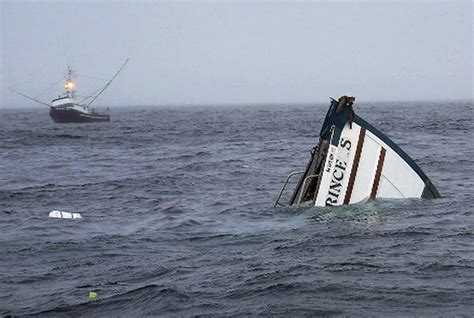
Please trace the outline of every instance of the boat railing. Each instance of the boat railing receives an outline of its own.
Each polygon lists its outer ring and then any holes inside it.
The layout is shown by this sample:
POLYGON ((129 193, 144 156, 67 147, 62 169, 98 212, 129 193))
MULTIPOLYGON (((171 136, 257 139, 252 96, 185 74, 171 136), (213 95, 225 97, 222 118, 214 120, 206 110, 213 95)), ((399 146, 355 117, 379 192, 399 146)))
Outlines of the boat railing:
POLYGON ((302 185, 299 197, 297 204, 297 206, 298 208, 302 200, 303 196, 303 191, 306 187, 306 185, 307 181, 313 178, 317 178, 321 176, 321 173, 313 175, 311 175, 307 176, 304 180, 302 185))
POLYGON ((274 207, 281 206, 285 206, 279 202, 284 191, 289 181, 293 176, 302 174, 306 171, 299 171, 297 172, 291 172, 287 177, 281 189, 274 205, 274 207))

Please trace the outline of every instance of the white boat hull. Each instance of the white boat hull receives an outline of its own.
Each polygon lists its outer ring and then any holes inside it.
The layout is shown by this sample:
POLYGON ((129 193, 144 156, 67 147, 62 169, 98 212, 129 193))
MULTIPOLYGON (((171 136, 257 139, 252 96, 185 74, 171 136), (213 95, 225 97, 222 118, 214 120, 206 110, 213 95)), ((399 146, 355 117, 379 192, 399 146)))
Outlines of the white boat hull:
POLYGON ((368 199, 385 198, 421 198, 426 185, 422 179, 398 153, 370 131, 353 122, 351 127, 346 123, 337 146, 331 144, 326 159, 319 189, 315 202, 315 206, 334 206, 357 203, 368 199))
POLYGON ((302 175, 290 201, 290 205, 299 205, 306 202, 311 202, 316 206, 337 206, 356 203, 370 199, 385 198, 436 198, 440 196, 434 185, 413 160, 404 151, 385 135, 361 118, 354 114, 351 105, 332 100, 321 130, 319 141, 311 153, 311 157, 305 171, 290 174, 278 196, 275 206, 281 205, 279 201, 290 177, 297 174, 302 175))

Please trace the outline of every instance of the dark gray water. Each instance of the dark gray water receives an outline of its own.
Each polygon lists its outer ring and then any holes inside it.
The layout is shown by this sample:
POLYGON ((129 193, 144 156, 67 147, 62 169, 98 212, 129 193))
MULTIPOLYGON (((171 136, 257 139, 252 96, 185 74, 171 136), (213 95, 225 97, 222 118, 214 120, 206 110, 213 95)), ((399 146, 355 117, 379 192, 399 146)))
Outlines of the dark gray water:
POLYGON ((271 208, 287 173, 305 167, 328 105, 308 106, 149 108, 116 109, 111 112, 112 122, 96 124, 54 124, 43 109, 16 111, 0 110, 0 315, 83 316, 257 316, 471 316, 474 311, 474 213, 473 172, 474 160, 472 102, 453 103, 393 103, 356 105, 356 112, 388 135, 413 157, 438 188, 444 198, 435 200, 388 200, 337 208, 271 208), (47 218, 51 210, 80 212, 84 219, 70 220, 47 218), (97 292, 97 299, 88 298, 89 292, 97 292))

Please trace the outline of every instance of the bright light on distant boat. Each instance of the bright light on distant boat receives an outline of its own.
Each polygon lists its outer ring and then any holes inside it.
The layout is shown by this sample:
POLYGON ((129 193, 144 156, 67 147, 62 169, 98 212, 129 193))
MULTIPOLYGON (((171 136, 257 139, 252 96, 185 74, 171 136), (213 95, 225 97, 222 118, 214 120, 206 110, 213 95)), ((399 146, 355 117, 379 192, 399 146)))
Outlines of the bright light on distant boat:
POLYGON ((71 81, 67 81, 65 85, 65 89, 72 89, 74 87, 74 83, 71 81))

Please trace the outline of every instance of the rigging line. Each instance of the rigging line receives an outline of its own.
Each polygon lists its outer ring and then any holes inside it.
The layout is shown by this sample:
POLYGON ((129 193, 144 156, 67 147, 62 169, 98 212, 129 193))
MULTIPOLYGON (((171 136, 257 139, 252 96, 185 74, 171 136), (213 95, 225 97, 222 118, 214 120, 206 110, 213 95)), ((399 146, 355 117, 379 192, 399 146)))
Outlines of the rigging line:
POLYGON ((104 81, 107 81, 108 79, 98 77, 86 75, 85 74, 81 74, 77 73, 78 76, 84 77, 88 78, 93 79, 104 81))
POLYGON ((88 105, 91 105, 105 90, 119 74, 128 62, 130 59, 131 58, 127 58, 123 65, 120 68, 117 72, 112 78, 102 89, 92 100, 88 105))
POLYGON ((35 97, 35 98, 39 98, 42 95, 48 91, 53 87, 63 80, 63 78, 60 79, 44 90, 36 96, 35 97))
POLYGON ((82 103, 91 98, 95 96, 101 89, 101 87, 99 87, 99 88, 94 91, 94 92, 89 95, 84 97, 84 99, 79 102, 82 103))
POLYGON ((50 107, 52 106, 39 100, 26 95, 22 93, 11 88, 9 88, 9 90, 28 99, 38 103, 44 105, 48 107, 50 107))

